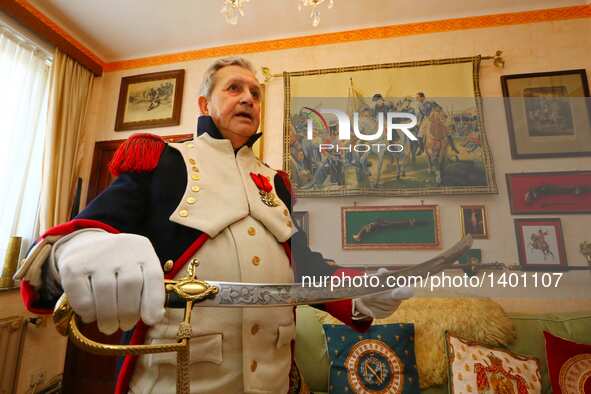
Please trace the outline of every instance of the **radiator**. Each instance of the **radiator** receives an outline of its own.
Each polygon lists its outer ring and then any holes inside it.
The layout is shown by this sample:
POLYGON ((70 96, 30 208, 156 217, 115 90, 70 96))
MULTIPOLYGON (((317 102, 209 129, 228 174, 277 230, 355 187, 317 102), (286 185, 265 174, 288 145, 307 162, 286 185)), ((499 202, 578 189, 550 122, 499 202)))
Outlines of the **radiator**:
POLYGON ((0 319, 0 394, 12 394, 16 392, 16 383, 20 362, 25 329, 27 324, 24 317, 9 317, 0 319))

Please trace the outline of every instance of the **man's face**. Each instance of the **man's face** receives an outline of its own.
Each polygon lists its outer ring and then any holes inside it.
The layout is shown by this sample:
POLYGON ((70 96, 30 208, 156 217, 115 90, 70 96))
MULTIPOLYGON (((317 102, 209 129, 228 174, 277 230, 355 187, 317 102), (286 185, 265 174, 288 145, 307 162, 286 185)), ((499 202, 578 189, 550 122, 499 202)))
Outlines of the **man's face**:
POLYGON ((421 95, 417 95, 416 98, 418 101, 422 103, 425 99, 425 97, 421 95))
POLYGON ((223 136, 228 139, 244 137, 244 141, 257 131, 260 123, 260 111, 261 87, 255 76, 247 69, 235 65, 219 69, 215 75, 215 85, 210 97, 207 101, 206 111, 201 110, 206 115, 210 115, 223 136))

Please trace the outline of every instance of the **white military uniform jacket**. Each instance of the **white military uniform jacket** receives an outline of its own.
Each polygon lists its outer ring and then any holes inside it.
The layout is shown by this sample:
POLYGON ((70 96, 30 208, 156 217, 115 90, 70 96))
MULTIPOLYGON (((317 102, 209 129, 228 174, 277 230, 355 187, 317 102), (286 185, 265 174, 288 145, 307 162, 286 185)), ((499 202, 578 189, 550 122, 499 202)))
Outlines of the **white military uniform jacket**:
MULTIPOLYGON (((262 164, 247 145, 235 152, 229 140, 213 138, 205 132, 192 141, 169 145, 180 152, 186 164, 188 176, 186 192, 169 220, 203 231, 211 237, 195 255, 199 262, 197 274, 200 279, 258 283, 281 282, 294 282, 290 262, 281 243, 291 238, 293 227, 288 209, 278 197, 276 207, 265 206, 250 173, 261 174, 273 180, 276 172, 262 164)), ((190 372, 192 392, 203 394, 256 393, 284 393, 289 385, 288 379, 291 362, 291 342, 295 336, 294 312, 292 307, 260 308, 203 308, 196 307, 192 320, 193 338, 191 342, 190 372)), ((176 357, 174 353, 140 356, 130 387, 132 393, 175 393, 176 357)), ((165 320, 150 329, 145 343, 175 342, 178 324, 182 319, 182 310, 167 309, 165 320)), ((183 269, 176 277, 187 275, 183 269)))

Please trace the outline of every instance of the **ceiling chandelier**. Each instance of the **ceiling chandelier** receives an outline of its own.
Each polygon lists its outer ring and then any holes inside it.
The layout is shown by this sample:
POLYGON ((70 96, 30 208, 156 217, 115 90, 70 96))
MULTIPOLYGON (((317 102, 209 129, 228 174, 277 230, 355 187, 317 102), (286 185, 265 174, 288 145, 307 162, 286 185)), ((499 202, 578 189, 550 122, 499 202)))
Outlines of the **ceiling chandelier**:
MULTIPOLYGON (((310 16, 312 19, 312 26, 317 27, 320 22, 320 11, 318 8, 320 5, 327 1, 327 0, 298 0, 298 10, 301 11, 306 7, 311 7, 311 12, 310 16)), ((328 5, 327 8, 330 9, 334 6, 334 0, 328 0, 328 5)))
POLYGON ((242 8, 244 4, 249 2, 251 0, 224 0, 223 6, 220 12, 224 15, 226 22, 232 25, 237 25, 238 21, 238 16, 244 16, 244 12, 242 8))
MULTIPOLYGON (((237 25, 239 16, 244 16, 243 5, 251 0, 224 0, 223 6, 220 12, 224 15, 226 22, 232 25, 237 25)), ((320 24, 320 13, 319 6, 326 2, 328 3, 327 7, 328 9, 332 8, 334 4, 334 0, 298 0, 298 10, 301 11, 307 7, 311 7, 311 11, 310 16, 312 20, 312 24, 315 28, 320 24)))

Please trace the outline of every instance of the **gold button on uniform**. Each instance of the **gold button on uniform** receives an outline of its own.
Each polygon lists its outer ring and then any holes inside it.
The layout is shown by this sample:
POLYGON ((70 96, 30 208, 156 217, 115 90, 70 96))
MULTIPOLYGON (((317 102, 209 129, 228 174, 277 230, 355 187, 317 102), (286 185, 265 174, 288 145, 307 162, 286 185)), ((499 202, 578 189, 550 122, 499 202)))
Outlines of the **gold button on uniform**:
POLYGON ((252 335, 256 335, 259 330, 259 328, 260 328, 258 324, 254 324, 251 328, 251 333, 252 335))
POLYGON ((258 266, 259 265, 261 260, 259 256, 253 256, 252 259, 252 264, 256 266, 258 266))
POLYGON ((284 209, 283 214, 284 216, 288 216, 289 211, 286 209, 284 209))
POLYGON ((200 175, 196 173, 195 173, 191 175, 191 178, 194 180, 198 180, 200 179, 200 175))
POLYGON ((250 367, 251 371, 251 372, 255 372, 257 368, 257 361, 255 360, 253 360, 250 367))
POLYGON ((288 221, 287 224, 288 227, 291 228, 292 228, 293 225, 291 221, 288 221))
POLYGON ((179 211, 179 216, 182 217, 187 217, 189 214, 187 210, 183 209, 179 211))
POLYGON ((193 148, 194 146, 194 144, 193 143, 189 143, 188 145, 187 143, 187 148, 193 148))
POLYGON ((198 192, 200 191, 200 187, 197 185, 193 185, 191 189, 194 192, 198 192))
POLYGON ((196 201, 197 200, 193 197, 188 197, 186 200, 187 203, 190 204, 194 204, 196 201))
POLYGON ((170 272, 172 269, 174 265, 174 264, 173 260, 167 260, 164 265, 163 268, 164 272, 170 272))
POLYGON ((199 168, 195 166, 193 166, 192 169, 193 172, 199 172, 199 168))
POLYGON ((254 236, 256 234, 256 230, 253 226, 249 227, 247 231, 250 236, 254 236))
POLYGON ((189 161, 190 164, 193 165, 197 162, 192 158, 190 158, 189 161))

